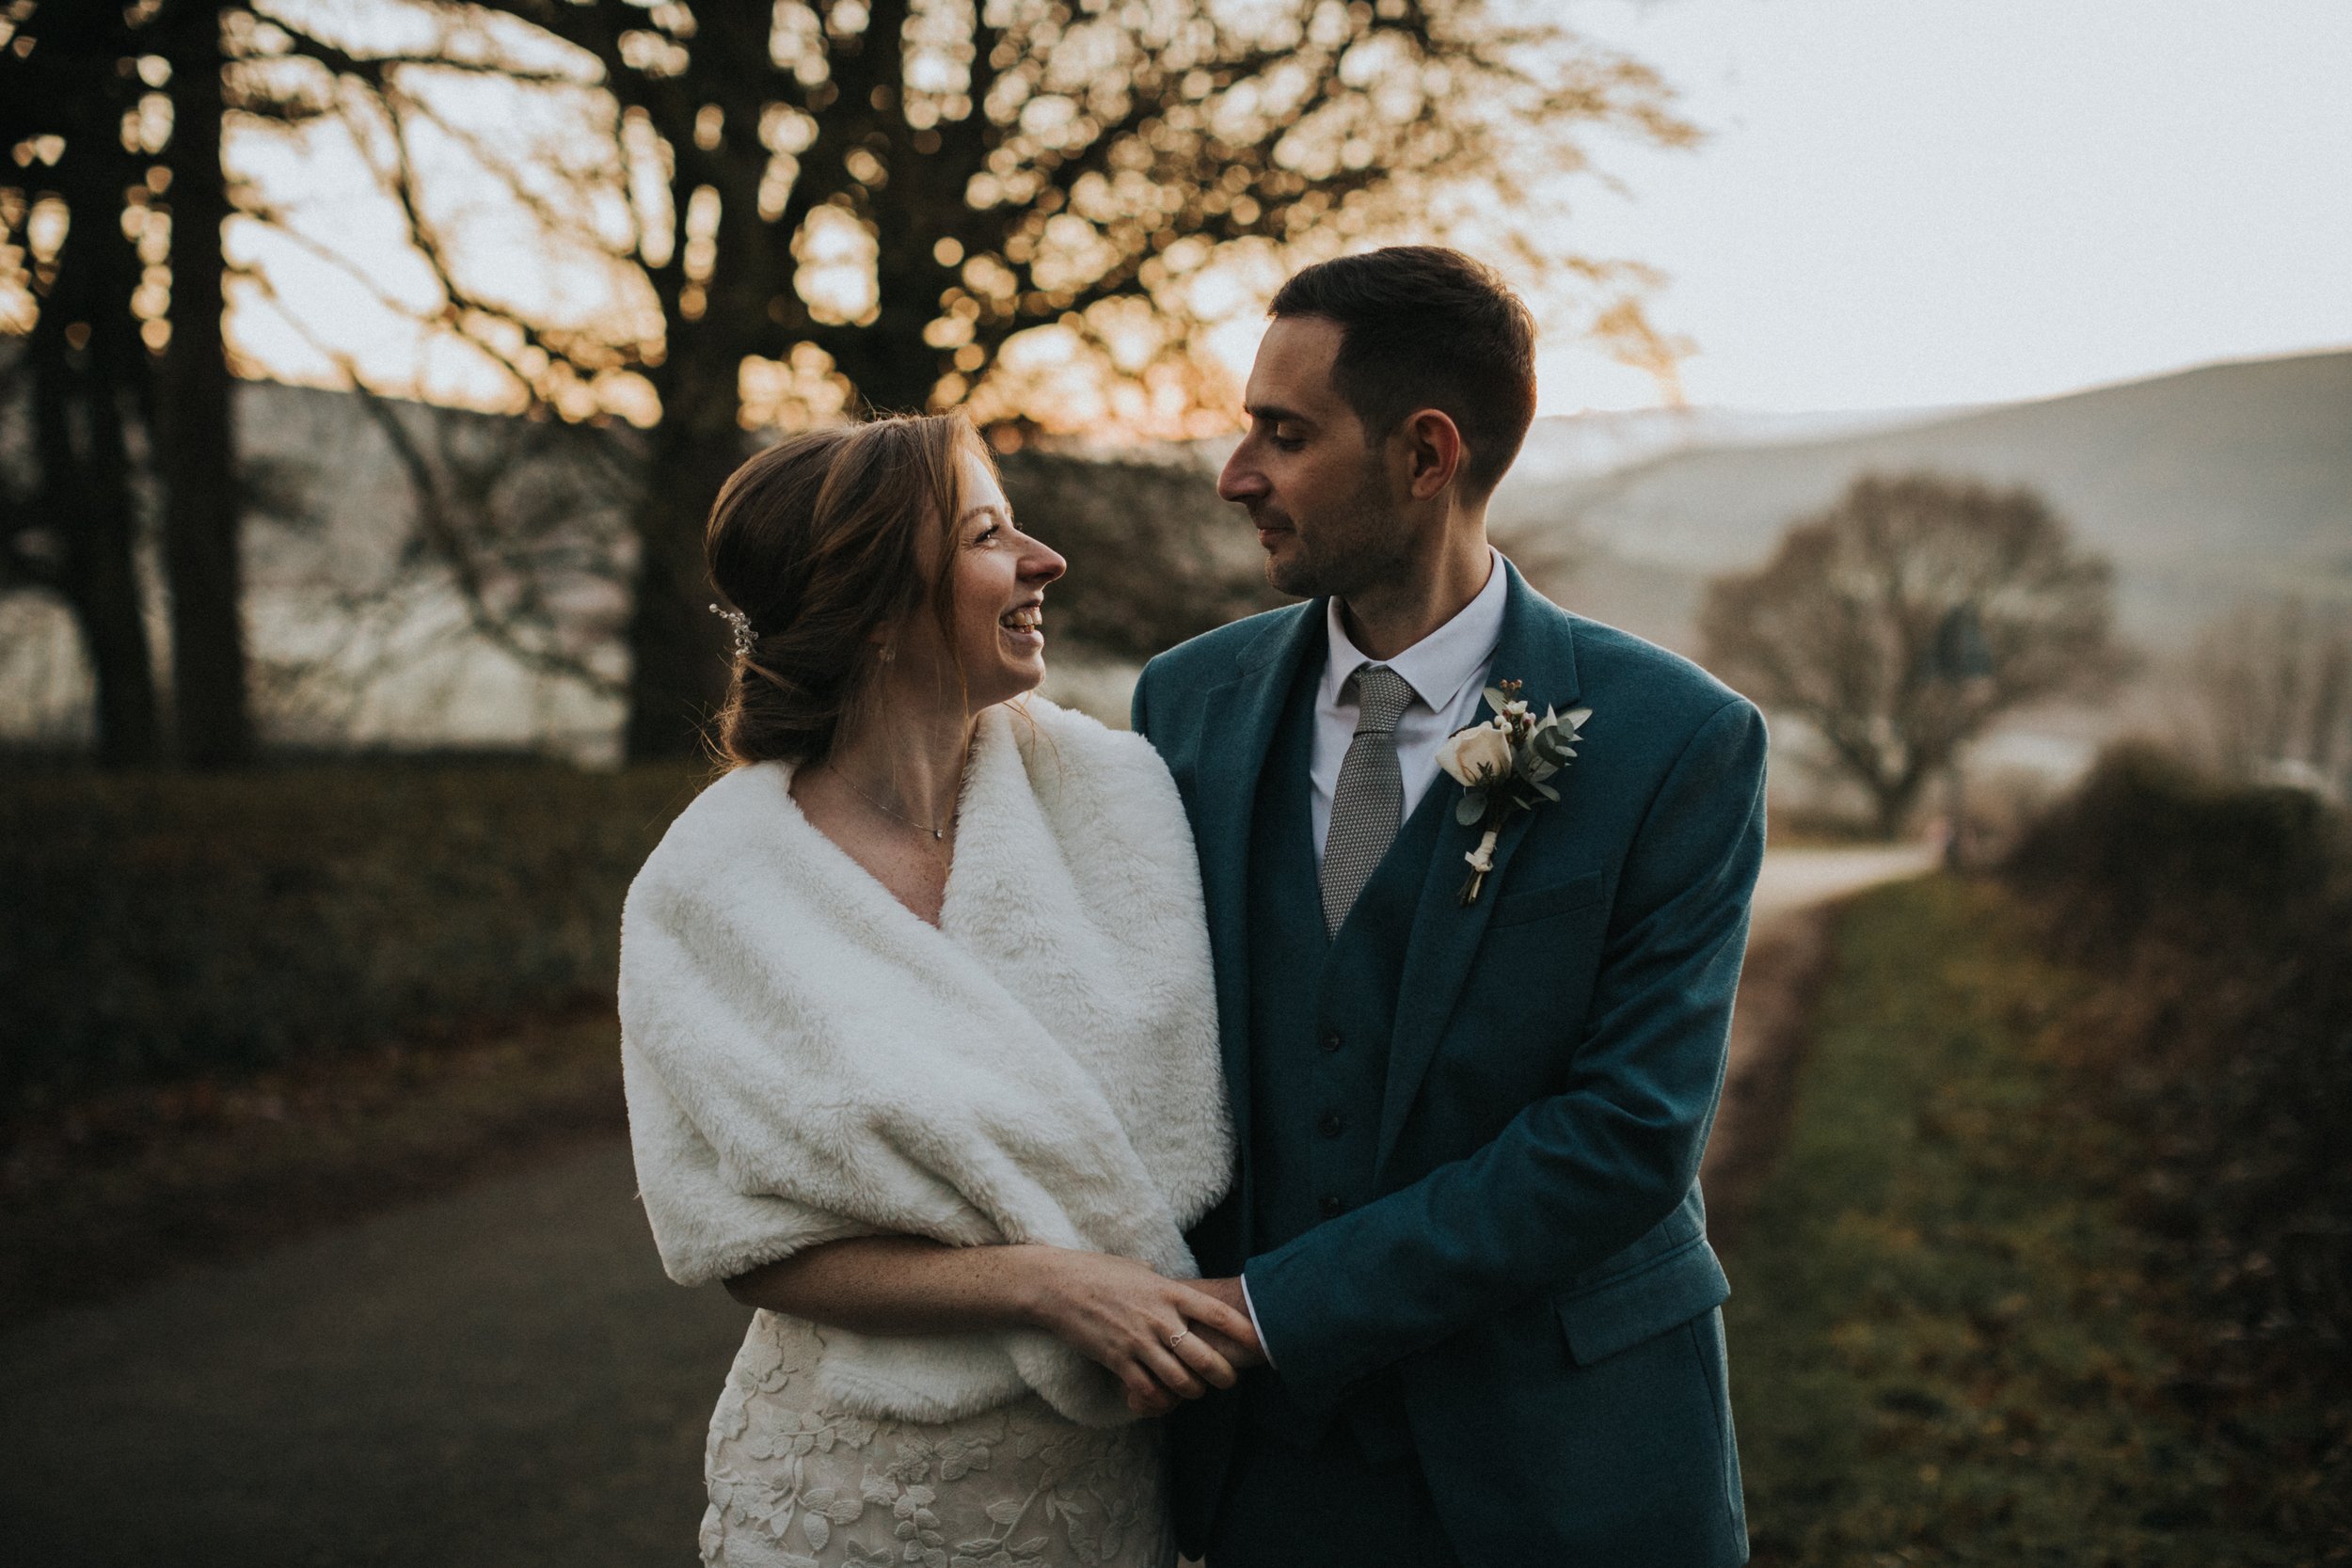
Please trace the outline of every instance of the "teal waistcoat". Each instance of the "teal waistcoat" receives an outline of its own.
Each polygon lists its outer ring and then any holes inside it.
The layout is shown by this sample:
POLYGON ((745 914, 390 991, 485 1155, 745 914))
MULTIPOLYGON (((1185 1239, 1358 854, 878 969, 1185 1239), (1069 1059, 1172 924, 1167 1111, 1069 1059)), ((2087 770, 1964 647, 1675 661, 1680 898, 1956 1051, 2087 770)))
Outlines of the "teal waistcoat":
MULTIPOLYGON (((1379 1125, 1399 986, 1415 911, 1453 792, 1433 784, 1405 824, 1336 936, 1325 934, 1311 826, 1310 768, 1319 664, 1307 659, 1291 696, 1260 780, 1253 816, 1248 899, 1251 1225, 1252 1249, 1267 1251, 1374 1197, 1379 1125)), ((1383 1375, 1348 1402, 1342 1412, 1368 1453, 1381 1458, 1406 1450, 1409 1440, 1394 1380, 1383 1375)), ((1314 1442, 1327 1420, 1307 1418, 1283 1396, 1278 1379, 1257 1379, 1248 1403, 1258 1422, 1301 1444, 1314 1442)))

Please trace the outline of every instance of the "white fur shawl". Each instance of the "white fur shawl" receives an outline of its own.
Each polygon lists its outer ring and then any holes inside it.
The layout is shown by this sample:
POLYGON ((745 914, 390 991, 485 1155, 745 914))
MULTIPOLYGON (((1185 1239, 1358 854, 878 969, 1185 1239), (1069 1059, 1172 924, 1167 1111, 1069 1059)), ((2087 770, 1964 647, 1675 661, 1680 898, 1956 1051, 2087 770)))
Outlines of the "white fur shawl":
MULTIPOLYGON (((619 993, 626 1091, 641 1195, 667 1271, 683 1285, 722 1279, 830 1239, 894 1231, 956 1243, 1035 1243, 1123 1254, 1175 1277, 1198 1272, 1181 1235, 1227 1188, 1233 1147, 1217 1061, 1213 985, 1194 848, 1173 782, 1146 742, 1033 698, 1025 718, 1001 706, 983 713, 963 785, 956 853, 938 928, 917 918, 800 813, 781 763, 744 768, 714 783, 677 819, 633 882, 624 910, 619 993)), ((1071 1419, 1102 1426, 1128 1418, 1115 1379, 1050 1336, 1024 1330, 919 1338, 866 1337, 827 1329, 818 1386, 848 1410, 933 1422, 991 1409, 1033 1388, 1071 1419)))

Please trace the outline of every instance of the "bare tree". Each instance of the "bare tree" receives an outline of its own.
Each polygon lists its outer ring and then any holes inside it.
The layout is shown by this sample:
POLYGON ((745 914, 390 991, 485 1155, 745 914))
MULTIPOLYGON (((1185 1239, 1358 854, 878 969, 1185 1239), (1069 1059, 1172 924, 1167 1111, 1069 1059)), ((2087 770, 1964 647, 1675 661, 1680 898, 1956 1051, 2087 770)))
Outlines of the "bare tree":
POLYGON ((1719 578, 1708 585, 1699 616, 1705 660, 1718 674, 1765 707, 1804 720, 1819 733, 1836 767, 1869 794, 1880 832, 1897 833, 1926 784, 2000 715, 2033 700, 2098 687, 2118 673, 2122 657, 2111 639, 2111 568, 2103 559, 2075 548, 2062 521, 2036 493, 1924 473, 1859 477, 1830 509, 1790 525, 1770 561, 1754 572, 1719 578))
MULTIPOLYGON (((422 0, 406 14, 430 21, 397 46, 341 31, 327 9, 274 0, 248 62, 310 108, 345 120, 435 283, 423 305, 385 288, 383 299, 465 338, 510 377, 516 402, 577 419, 621 414, 651 420, 634 532, 628 751, 640 755, 686 750, 724 669, 700 584, 699 529, 720 481, 744 453, 745 381, 755 367, 876 408, 970 405, 983 421, 1018 427, 1034 410, 1041 372, 1014 347, 1041 330, 1144 414, 1177 415, 1220 400, 1200 332, 1221 313, 1214 296, 1259 296, 1288 263, 1391 231, 1425 232, 1483 214, 1493 241, 1583 290, 1594 324, 1645 362, 1661 350, 1635 305, 1639 273, 1542 250, 1530 237, 1596 127, 1675 144, 1691 138, 1653 72, 1545 24, 1507 24, 1476 0, 1285 1, 1245 8, 1178 0, 1079 6, 1054 0, 863 0, 828 6, 639 4, 632 0, 422 0), (452 183, 501 192, 501 222, 522 215, 555 256, 613 280, 601 316, 555 307, 513 284, 472 235, 452 183), (474 89, 493 76, 535 94, 527 113, 474 89)), ((326 254, 335 247, 294 210, 250 209, 326 254)))
POLYGON ((153 761, 161 726, 136 713, 155 701, 131 548, 133 495, 144 485, 160 508, 170 607, 174 738, 180 758, 196 767, 234 766, 250 753, 238 534, 246 499, 235 451, 230 372, 222 342, 222 224, 230 210, 220 151, 225 87, 224 29, 248 12, 215 0, 147 0, 131 6, 12 6, 0 24, 0 134, 22 172, 0 182, 0 231, 36 259, 23 296, 32 397, 42 470, 38 526, 75 544, 56 553, 78 586, 68 587, 97 679, 102 755, 153 761))
POLYGON ((2315 788, 2340 799, 2352 797, 2352 609, 2289 596, 2280 601, 2241 605, 2204 634, 2191 666, 2189 680, 2213 761, 2230 777, 2249 782, 2283 783, 2315 788))
POLYGON ((55 594, 70 608, 95 681, 97 753, 107 766, 149 765, 161 759, 161 728, 136 559, 142 507, 134 479, 149 404, 149 356, 136 309, 143 271, 136 223, 126 221, 126 189, 147 195, 145 150, 125 140, 125 115, 135 115, 141 85, 121 71, 126 28, 114 10, 69 11, 37 35, 19 34, 0 55, 0 138, 11 148, 15 168, 0 185, 0 242, 30 261, 15 330, 24 334, 0 369, 0 415, 9 425, 8 473, 0 477, 0 591, 35 588, 55 594))

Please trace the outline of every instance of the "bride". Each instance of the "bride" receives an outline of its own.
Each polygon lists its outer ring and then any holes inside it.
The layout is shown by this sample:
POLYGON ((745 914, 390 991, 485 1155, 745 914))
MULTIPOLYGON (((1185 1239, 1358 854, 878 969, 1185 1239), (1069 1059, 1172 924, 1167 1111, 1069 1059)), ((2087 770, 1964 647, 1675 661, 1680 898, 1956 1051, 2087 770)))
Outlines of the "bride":
POLYGON ((642 1198, 667 1272, 683 1285, 718 1281, 757 1311, 715 1410, 707 1449, 704 1561, 750 1568, 887 1562, 1014 1568, 1169 1564, 1154 1417, 1259 1359, 1248 1319, 1198 1289, 1182 1232, 1224 1194, 1232 1163, 1195 855, 1175 787, 1148 744, 1028 695, 1043 676, 1041 599, 1065 562, 1017 528, 984 449, 955 417, 888 419, 790 438, 744 464, 715 503, 707 546, 737 645, 721 740, 732 767, 680 816, 632 885, 624 912, 620 987, 626 1090, 642 1198))

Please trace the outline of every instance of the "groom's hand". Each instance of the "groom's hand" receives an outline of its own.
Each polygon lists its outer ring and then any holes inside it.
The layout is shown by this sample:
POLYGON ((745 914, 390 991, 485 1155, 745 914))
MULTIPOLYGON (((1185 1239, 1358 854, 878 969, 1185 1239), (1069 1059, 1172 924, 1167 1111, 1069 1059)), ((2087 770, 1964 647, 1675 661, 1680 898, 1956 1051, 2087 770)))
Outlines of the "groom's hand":
POLYGON ((1230 1310, 1233 1317, 1219 1322, 1232 1324, 1235 1333, 1221 1332, 1220 1328, 1196 1323, 1195 1329, 1215 1351, 1237 1370, 1267 1364, 1267 1356, 1256 1336, 1241 1281, 1237 1276, 1189 1281, 1189 1289, 1209 1296, 1230 1310))

